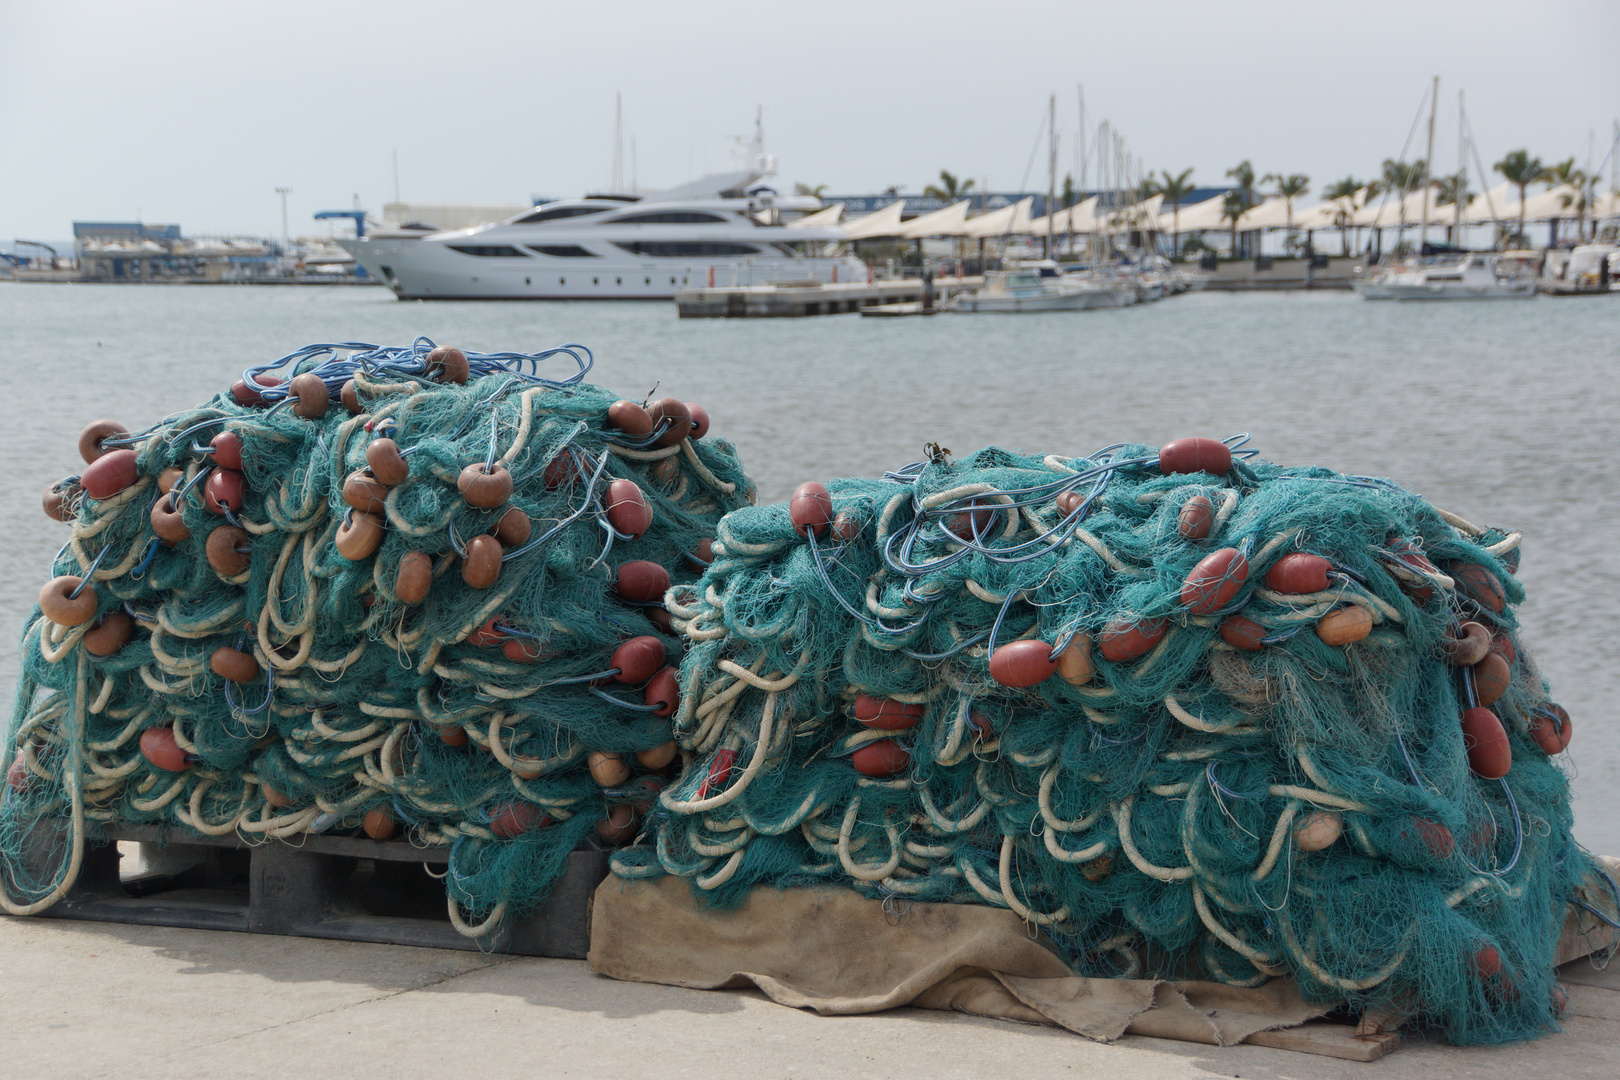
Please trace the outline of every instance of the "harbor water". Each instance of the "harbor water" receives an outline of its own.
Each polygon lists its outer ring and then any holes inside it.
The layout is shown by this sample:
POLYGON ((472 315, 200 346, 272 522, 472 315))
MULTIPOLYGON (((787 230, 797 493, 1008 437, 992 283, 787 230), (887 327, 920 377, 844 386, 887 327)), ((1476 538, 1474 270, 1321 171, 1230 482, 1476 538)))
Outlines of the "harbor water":
POLYGON ((706 405, 717 436, 736 442, 764 500, 781 500, 803 480, 880 473, 919 458, 930 441, 963 453, 991 443, 1024 450, 1078 455, 1119 440, 1159 444, 1179 436, 1252 433, 1251 445, 1271 460, 1388 477, 1471 521, 1523 531, 1524 639, 1576 725, 1566 763, 1577 796, 1575 836, 1593 851, 1620 854, 1620 666, 1610 648, 1620 641, 1620 475, 1613 451, 1620 413, 1620 297, 1447 304, 1368 303, 1348 293, 1195 294, 1137 308, 1008 317, 955 315, 882 321, 850 315, 788 320, 677 320, 673 303, 400 303, 378 288, 0 285, 0 384, 5 387, 0 453, 11 465, 0 477, 0 689, 10 702, 19 667, 19 633, 67 531, 38 509, 44 487, 81 466, 74 446, 84 424, 105 415, 137 429, 226 387, 243 370, 315 341, 406 344, 418 334, 469 349, 531 351, 567 341, 584 342, 597 356, 590 380, 638 399, 653 389, 706 405))

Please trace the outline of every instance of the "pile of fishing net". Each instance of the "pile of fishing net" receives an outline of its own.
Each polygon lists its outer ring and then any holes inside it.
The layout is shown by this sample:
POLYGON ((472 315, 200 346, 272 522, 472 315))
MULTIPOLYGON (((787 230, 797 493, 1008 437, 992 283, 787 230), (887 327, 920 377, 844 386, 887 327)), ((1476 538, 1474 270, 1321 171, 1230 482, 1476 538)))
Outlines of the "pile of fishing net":
POLYGON ((1516 632, 1518 534, 1475 527, 1387 481, 1253 461, 1241 438, 1108 447, 1086 458, 1033 457, 992 448, 953 463, 944 452, 884 477, 803 485, 788 504, 739 509, 722 520, 702 581, 673 587, 666 601, 688 643, 675 728, 691 763, 661 794, 648 845, 616 852, 613 869, 625 879, 681 874, 710 905, 733 906, 755 885, 845 884, 898 908, 913 900, 1005 906, 1046 934, 1080 975, 1209 979, 1246 986, 1289 974, 1308 997, 1428 1022, 1456 1041, 1496 1041, 1545 1031, 1560 1006, 1551 963, 1569 895, 1594 864, 1572 840, 1567 780, 1553 760, 1572 729, 1516 632))
POLYGON ((587 832, 622 843, 672 768, 678 644, 660 600, 673 579, 692 578, 720 517, 750 493, 732 447, 706 435, 707 413, 668 397, 645 407, 583 382, 591 356, 579 345, 537 353, 466 354, 419 338, 410 348, 318 344, 246 373, 233 388, 133 435, 107 420, 90 425, 79 442, 86 467, 45 494, 46 511, 73 529, 23 635, 23 672, 5 754, 8 770, 0 827, 6 910, 42 911, 71 887, 85 847, 117 824, 158 823, 196 834, 289 839, 344 830, 452 848, 446 886, 452 921, 474 937, 541 899, 587 832), (58 825, 55 858, 38 859, 40 824, 58 825), (545 361, 574 369, 556 380, 537 374, 545 361))

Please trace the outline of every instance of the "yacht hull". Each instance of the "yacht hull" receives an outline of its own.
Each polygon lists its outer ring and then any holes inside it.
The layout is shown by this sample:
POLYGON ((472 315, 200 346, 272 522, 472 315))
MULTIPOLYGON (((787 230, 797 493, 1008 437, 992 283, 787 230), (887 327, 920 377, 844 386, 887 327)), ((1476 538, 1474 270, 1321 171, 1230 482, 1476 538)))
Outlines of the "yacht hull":
POLYGON ((1372 286, 1359 284, 1355 287, 1365 299, 1405 301, 1457 301, 1519 299, 1533 299, 1537 291, 1533 282, 1522 285, 1477 286, 1467 285, 1456 287, 1437 284, 1415 285, 1390 285, 1372 286))
POLYGON ((402 300, 671 300, 681 289, 757 285, 793 281, 853 282, 866 280, 866 266, 851 257, 759 257, 740 262, 663 259, 619 260, 593 259, 588 267, 581 258, 566 260, 532 256, 470 258, 439 243, 425 243, 420 239, 368 239, 338 241, 368 273, 388 286, 402 300))
POLYGON ((965 295, 956 302, 955 310, 973 313, 1030 313, 1034 312, 1086 310, 1107 305, 1107 295, 1099 290, 1064 294, 1054 294, 1027 296, 999 296, 965 295))

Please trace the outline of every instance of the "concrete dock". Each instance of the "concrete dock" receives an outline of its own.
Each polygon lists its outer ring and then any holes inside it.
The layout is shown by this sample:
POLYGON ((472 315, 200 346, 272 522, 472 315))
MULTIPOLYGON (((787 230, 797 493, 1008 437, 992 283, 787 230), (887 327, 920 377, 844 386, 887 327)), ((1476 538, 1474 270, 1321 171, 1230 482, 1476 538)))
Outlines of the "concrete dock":
POLYGON ((613 1076, 615 1080, 774 1076, 908 1078, 1109 1076, 1110 1080, 1164 1080, 1212 1076, 1317 1080, 1438 1080, 1556 1075, 1561 1080, 1610 1080, 1620 1072, 1620 963, 1604 972, 1581 960, 1564 969, 1572 1009, 1561 1033, 1505 1047, 1457 1048, 1434 1044, 1405 1045, 1377 1062, 1364 1064, 1250 1045, 1225 1048, 1130 1036, 1107 1046, 1055 1029, 914 1009, 865 1016, 824 1017, 776 1005, 755 992, 690 990, 609 980, 592 974, 583 962, 129 925, 0 918, 0 990, 8 1026, 0 1078, 114 1077, 171 1079, 197 1076, 325 1078, 613 1076))
MULTIPOLYGON (((922 279, 893 279, 856 283, 789 282, 769 285, 708 288, 682 290, 675 295, 681 318, 771 318, 816 316, 854 312, 868 307, 920 301, 923 297, 922 279)), ((977 288, 984 282, 982 276, 934 278, 933 288, 936 301, 941 302, 961 292, 977 288)))

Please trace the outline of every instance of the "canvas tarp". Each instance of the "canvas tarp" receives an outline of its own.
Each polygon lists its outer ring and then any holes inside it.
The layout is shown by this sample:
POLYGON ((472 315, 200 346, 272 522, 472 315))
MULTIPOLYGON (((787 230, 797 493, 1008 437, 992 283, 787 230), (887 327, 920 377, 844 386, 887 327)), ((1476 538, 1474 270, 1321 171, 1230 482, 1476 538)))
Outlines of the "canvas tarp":
POLYGON ((1299 1024, 1328 1010, 1302 1001, 1292 983, 1278 979, 1255 991, 1201 982, 1170 983, 1143 979, 1088 979, 1073 977, 1056 955, 1031 938, 1025 924, 1008 910, 971 905, 912 903, 895 908, 844 889, 756 889, 737 911, 718 911, 697 905, 686 880, 671 876, 651 882, 629 882, 610 877, 598 889, 594 903, 589 964, 596 972, 614 978, 706 989, 756 987, 776 1002, 829 1015, 869 1013, 908 1005, 1060 1026, 1091 1039, 1109 1041, 1129 1032, 1224 1045, 1235 1044, 1254 1032, 1299 1024))
MULTIPOLYGON (((1013 911, 985 906, 875 900, 838 887, 790 889, 755 888, 736 910, 717 910, 696 902, 690 882, 672 875, 649 881, 628 881, 610 876, 598 887, 593 900, 589 966, 604 977, 701 989, 756 988, 777 1003, 831 1015, 871 1013, 909 1005, 1061 1027, 1091 1039, 1107 1042, 1127 1033, 1230 1046, 1258 1033, 1296 1026, 1329 1012, 1333 1005, 1305 1002, 1292 981, 1281 977, 1252 990, 1203 981, 1076 978, 1013 911)), ((1609 921, 1620 911, 1609 884, 1592 877, 1570 907, 1556 957, 1560 964, 1616 946, 1620 935, 1589 911, 1597 907, 1609 921)), ((1600 859, 1610 877, 1620 874, 1620 859, 1600 859)))

